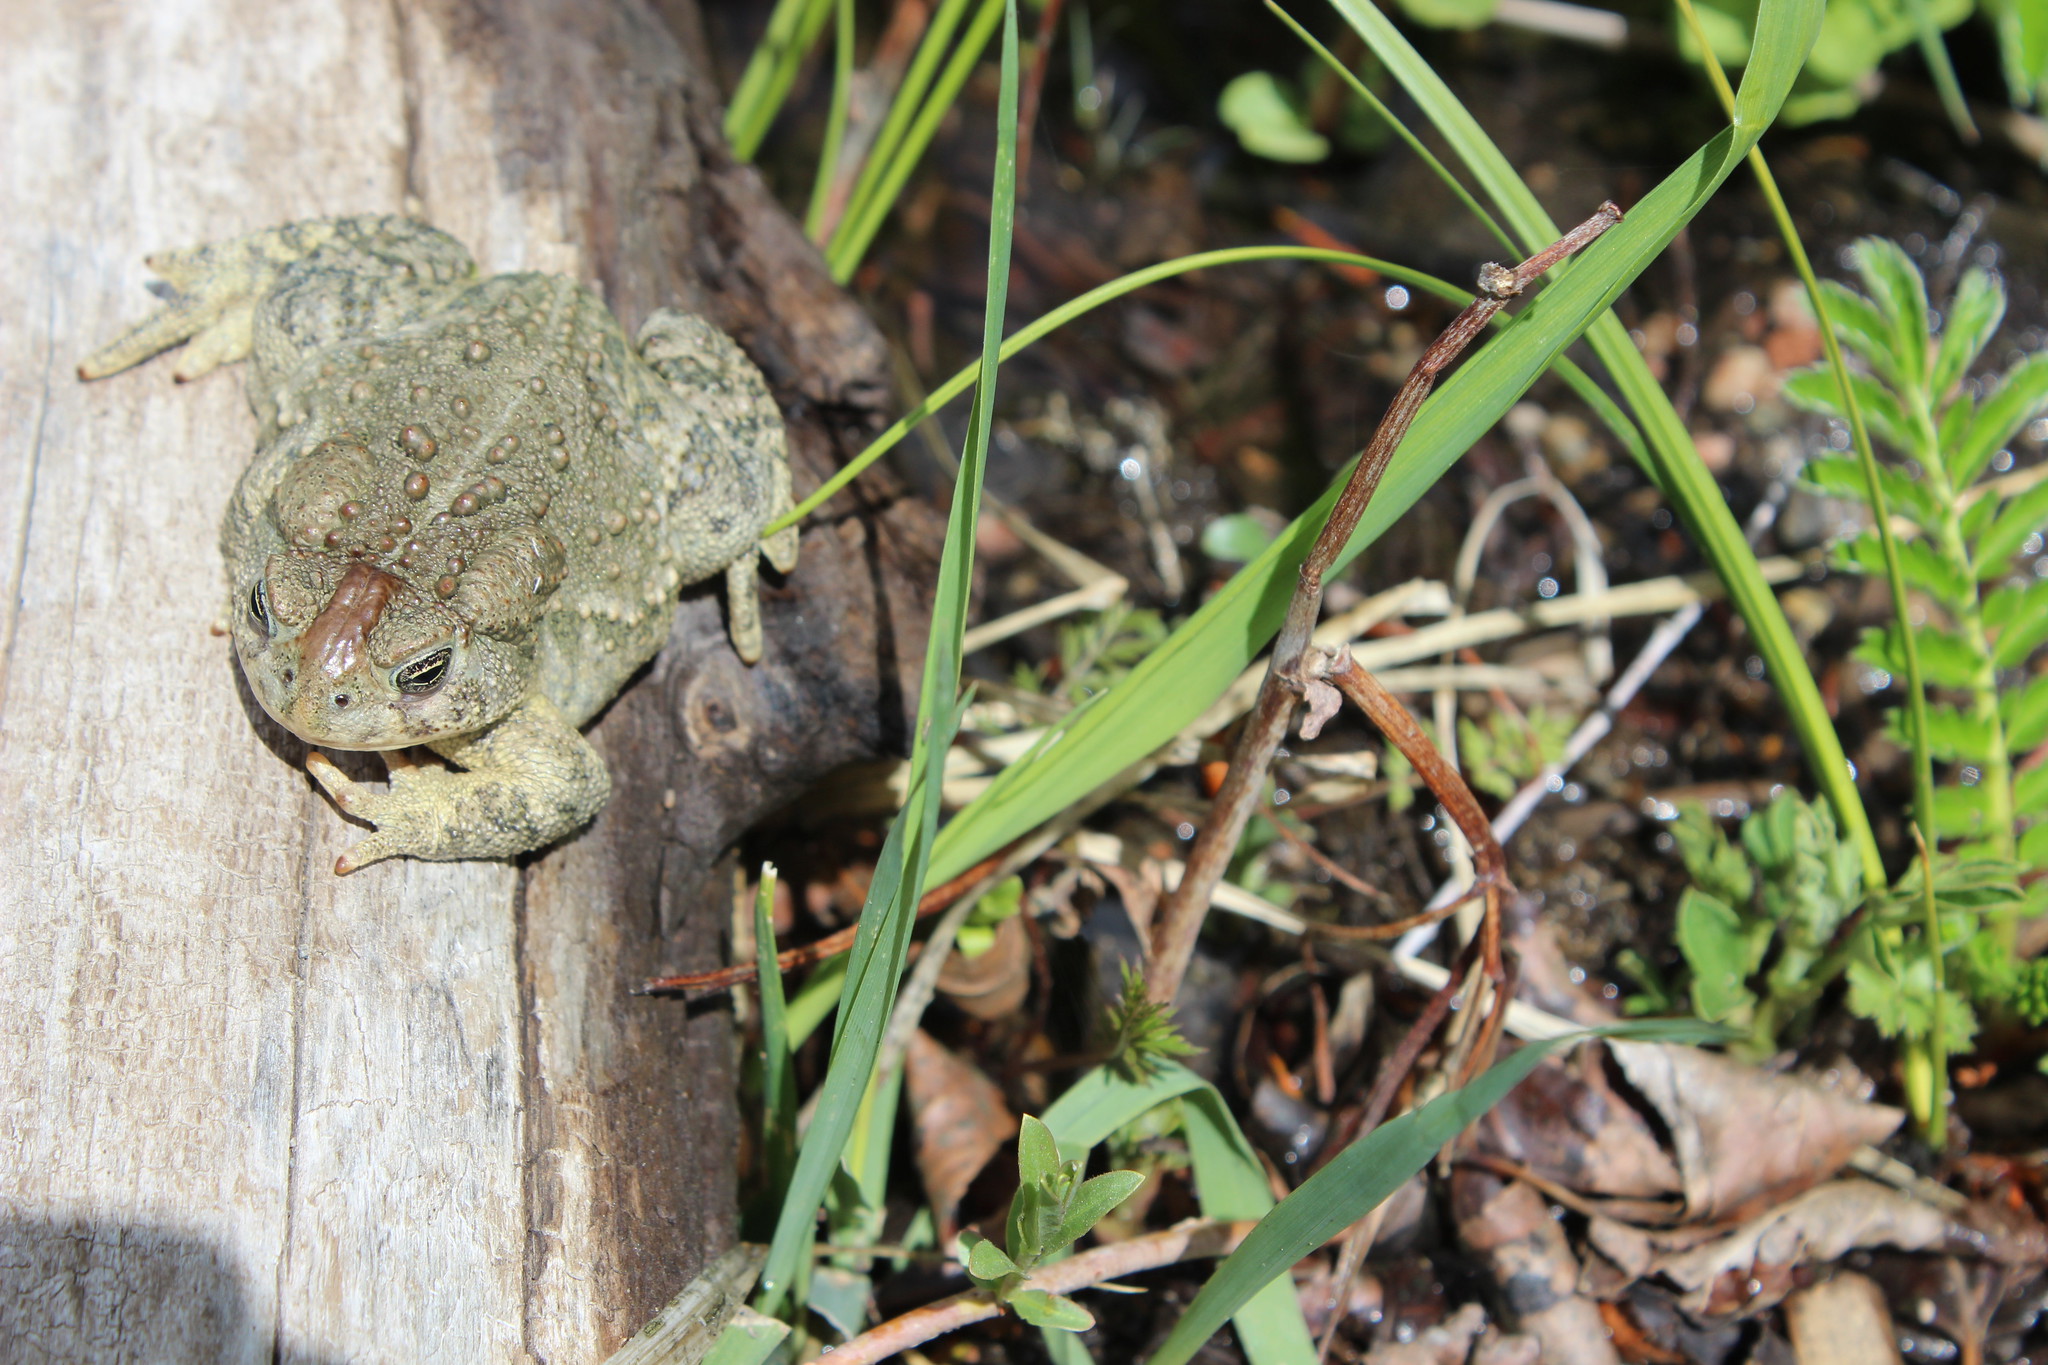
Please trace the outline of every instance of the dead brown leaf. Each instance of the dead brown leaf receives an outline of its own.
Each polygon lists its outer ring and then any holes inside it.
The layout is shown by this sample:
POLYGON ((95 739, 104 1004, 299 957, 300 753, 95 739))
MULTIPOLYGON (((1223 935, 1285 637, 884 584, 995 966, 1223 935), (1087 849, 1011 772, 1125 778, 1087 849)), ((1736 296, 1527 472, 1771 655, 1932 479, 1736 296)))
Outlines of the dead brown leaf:
POLYGON ((1903 1111, 1826 1092, 1796 1077, 1771 1074, 1704 1050, 1676 1045, 1616 1042, 1609 1045, 1628 1082, 1655 1108, 1671 1136, 1689 1221, 1719 1221, 1740 1217, 1788 1194, 1815 1185, 1839 1172, 1858 1147, 1883 1141, 1903 1122, 1903 1111))
POLYGON ((1820 1185, 1719 1236, 1699 1227, 1662 1232, 1638 1229, 1599 1216, 1589 1221, 1588 1241, 1611 1265, 1590 1267, 1582 1282, 1588 1291, 1603 1295, 1640 1278, 1657 1277, 1678 1289, 1682 1306, 1697 1314, 1749 1316, 1775 1305, 1800 1285, 1803 1270, 1829 1263, 1858 1248, 1886 1245, 1921 1251, 1942 1245, 1951 1236, 1952 1226, 1942 1211, 1867 1180, 1843 1180, 1820 1185))
POLYGON ((1018 1119, 1009 1111, 998 1088, 970 1062, 949 1051, 920 1029, 914 1032, 905 1052, 904 1078, 915 1130, 917 1166, 938 1227, 940 1245, 949 1245, 954 1235, 959 1202, 978 1173, 1018 1130, 1018 1119))

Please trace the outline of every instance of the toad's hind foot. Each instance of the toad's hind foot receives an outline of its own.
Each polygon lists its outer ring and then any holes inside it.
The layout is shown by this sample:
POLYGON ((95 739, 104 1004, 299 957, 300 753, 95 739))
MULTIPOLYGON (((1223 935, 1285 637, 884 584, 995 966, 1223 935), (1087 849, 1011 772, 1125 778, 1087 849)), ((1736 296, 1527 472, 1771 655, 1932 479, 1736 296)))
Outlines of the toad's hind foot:
POLYGON ((148 266, 162 278, 150 288, 164 300, 163 306, 118 339, 92 353, 77 367, 81 379, 95 379, 121 371, 182 343, 191 343, 179 358, 174 377, 184 382, 246 357, 251 351, 256 307, 287 265, 313 252, 334 234, 331 219, 299 223, 213 244, 157 252, 146 259, 148 266))
POLYGON ((534 849, 574 832, 594 816, 609 796, 610 779, 602 759, 546 698, 535 696, 481 735, 434 744, 435 751, 466 769, 459 772, 391 757, 389 789, 380 792, 351 780, 318 751, 308 756, 307 769, 345 813, 377 827, 339 858, 335 871, 344 874, 394 855, 439 860, 505 857, 534 849))

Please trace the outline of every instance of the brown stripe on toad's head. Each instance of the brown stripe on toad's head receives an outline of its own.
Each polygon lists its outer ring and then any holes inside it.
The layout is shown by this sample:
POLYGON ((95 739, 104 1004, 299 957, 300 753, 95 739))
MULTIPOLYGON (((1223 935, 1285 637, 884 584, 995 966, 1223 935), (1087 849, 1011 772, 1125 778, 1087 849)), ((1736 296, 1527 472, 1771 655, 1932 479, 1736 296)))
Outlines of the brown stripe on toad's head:
POLYGON ((307 627, 300 638, 301 672, 340 680, 367 657, 367 636, 379 621, 387 604, 406 586, 402 579, 362 561, 351 562, 325 608, 307 627))

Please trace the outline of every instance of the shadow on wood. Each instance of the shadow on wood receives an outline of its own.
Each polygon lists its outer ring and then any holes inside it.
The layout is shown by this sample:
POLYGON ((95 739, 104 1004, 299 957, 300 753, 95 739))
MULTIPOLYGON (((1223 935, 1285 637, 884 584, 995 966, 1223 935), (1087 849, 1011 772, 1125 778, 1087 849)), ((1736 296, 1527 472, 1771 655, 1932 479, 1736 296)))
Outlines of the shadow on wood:
POLYGON ((869 479, 808 526, 797 573, 764 589, 769 654, 751 670, 731 655, 715 588, 687 594, 666 650, 592 727, 616 793, 591 830, 521 865, 386 863, 341 880, 327 870, 356 833, 308 784, 296 740, 251 725, 217 621, 225 598, 214 527, 255 438, 236 370, 178 388, 160 362, 86 388, 69 377, 77 358, 146 309, 144 254, 307 216, 408 209, 461 237, 486 270, 556 270, 599 287, 629 330, 664 303, 700 311, 736 336, 768 376, 788 419, 799 496, 876 424, 884 401, 882 343, 750 171, 729 162, 692 8, 633 0, 443 0, 411 5, 224 1, 83 11, 4 0, 0 111, 10 210, 0 224, 0 546, 0 1153, 0 1338, 23 1360, 600 1359, 732 1240, 738 1132, 727 1016, 624 993, 641 978, 721 961, 732 893, 725 850, 745 826, 827 769, 901 743, 940 530, 933 514, 869 479))

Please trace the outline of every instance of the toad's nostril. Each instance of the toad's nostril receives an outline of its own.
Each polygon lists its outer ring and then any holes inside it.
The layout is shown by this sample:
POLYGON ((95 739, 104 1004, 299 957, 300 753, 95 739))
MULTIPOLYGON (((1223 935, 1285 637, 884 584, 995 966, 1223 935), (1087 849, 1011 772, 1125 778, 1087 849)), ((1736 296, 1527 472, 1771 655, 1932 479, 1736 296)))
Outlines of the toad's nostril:
POLYGON ((338 709, 345 709, 350 703, 350 697, 346 694, 336 694, 333 700, 334 706, 338 709))
POLYGON ((295 670, 287 669, 282 672, 281 678, 283 683, 287 685, 292 684, 295 680, 295 670))

